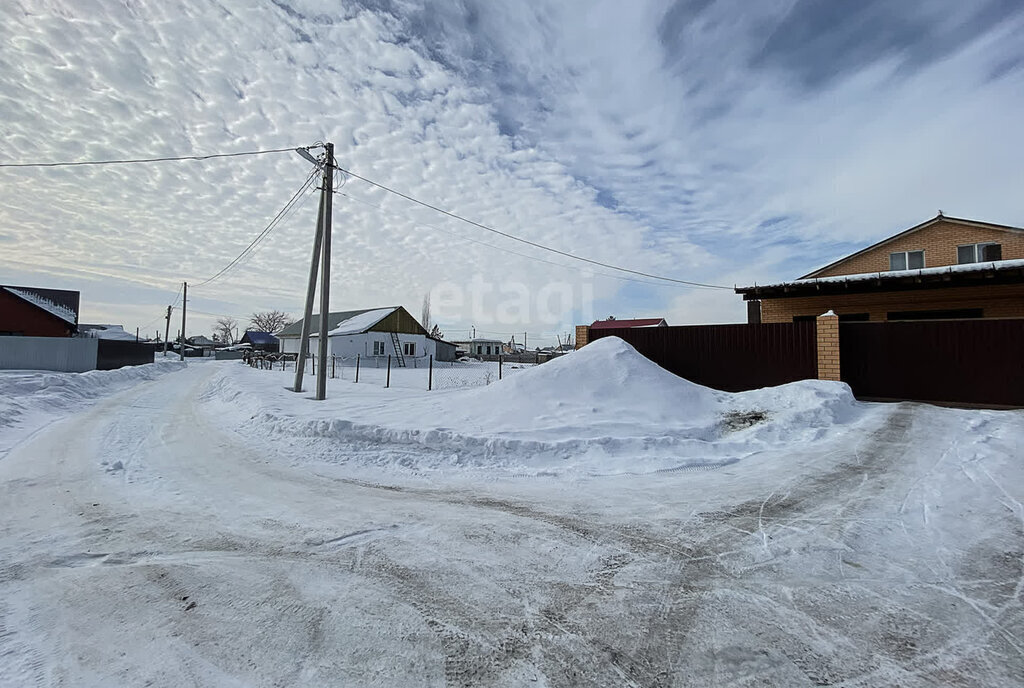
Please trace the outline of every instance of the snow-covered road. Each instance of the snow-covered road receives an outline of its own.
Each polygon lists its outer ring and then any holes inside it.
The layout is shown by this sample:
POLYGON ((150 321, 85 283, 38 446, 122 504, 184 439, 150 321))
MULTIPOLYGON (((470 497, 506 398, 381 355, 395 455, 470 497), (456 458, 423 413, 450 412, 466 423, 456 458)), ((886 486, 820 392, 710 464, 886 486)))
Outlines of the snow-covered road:
POLYGON ((1024 469, 1021 464, 1024 417, 1021 412, 963 411, 908 404, 870 406, 861 418, 813 441, 781 445, 719 468, 608 476, 418 475, 381 472, 374 481, 342 464, 299 459, 295 441, 258 440, 198 402, 226 364, 198 364, 137 385, 32 435, 0 461, 0 685, 407 686, 704 686, 708 685, 1003 686, 1024 684, 1024 469))

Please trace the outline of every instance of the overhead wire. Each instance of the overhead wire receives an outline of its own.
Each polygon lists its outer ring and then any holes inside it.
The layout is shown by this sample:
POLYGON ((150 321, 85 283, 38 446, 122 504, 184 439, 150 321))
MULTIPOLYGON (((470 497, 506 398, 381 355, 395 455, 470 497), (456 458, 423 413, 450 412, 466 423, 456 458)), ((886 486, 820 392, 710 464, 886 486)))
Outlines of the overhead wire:
MULTIPOLYGON (((286 148, 270 149, 202 155, 176 156, 149 158, 96 160, 84 161, 41 162, 27 163, 0 163, 0 168, 45 168, 83 166, 91 166, 152 163, 193 160, 200 161, 221 158, 228 158, 292 152, 296 150, 295 146, 286 148)), ((309 146, 301 148, 311 148, 316 146, 309 146)))
MULTIPOLYGON (((350 194, 337 191, 338 194, 355 201, 364 204, 381 212, 412 221, 417 225, 430 228, 456 237, 466 241, 542 263, 565 269, 585 270, 586 268, 559 263, 531 255, 462 235, 439 226, 419 221, 412 218, 404 217, 383 207, 350 194)), ((677 286, 669 283, 654 282, 625 276, 594 271, 593 274, 607 278, 659 287, 677 286)))
POLYGON ((577 255, 522 238, 488 226, 426 202, 355 173, 345 168, 337 167, 341 171, 350 176, 411 202, 422 206, 449 217, 481 229, 527 245, 572 259, 610 269, 658 280, 701 288, 733 290, 733 287, 703 283, 667 277, 623 267, 577 255))
POLYGON ((258 244, 276 228, 288 213, 292 210, 300 196, 304 193, 313 182, 319 169, 315 167, 288 201, 275 216, 235 258, 214 275, 201 282, 195 284, 193 288, 200 288, 216 280, 222 276, 254 251, 258 244))

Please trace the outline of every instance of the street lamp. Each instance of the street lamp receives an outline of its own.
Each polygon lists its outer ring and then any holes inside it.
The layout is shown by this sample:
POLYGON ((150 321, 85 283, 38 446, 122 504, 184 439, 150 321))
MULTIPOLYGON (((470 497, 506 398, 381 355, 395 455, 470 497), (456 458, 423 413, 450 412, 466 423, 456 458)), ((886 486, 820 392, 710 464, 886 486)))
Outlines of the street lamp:
POLYGON ((319 166, 322 164, 320 160, 311 155, 308 148, 299 147, 294 150, 302 157, 315 165, 319 166))

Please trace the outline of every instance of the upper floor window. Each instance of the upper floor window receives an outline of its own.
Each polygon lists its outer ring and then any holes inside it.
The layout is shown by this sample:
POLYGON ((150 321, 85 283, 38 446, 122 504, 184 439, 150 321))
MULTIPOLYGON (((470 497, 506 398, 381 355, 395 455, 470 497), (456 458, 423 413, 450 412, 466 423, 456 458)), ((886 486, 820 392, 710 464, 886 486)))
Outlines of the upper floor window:
POLYGON ((1001 244, 989 242, 975 244, 961 245, 957 247, 957 258, 959 264, 994 261, 1001 260, 1001 244))
POLYGON ((923 250, 916 251, 896 252, 890 254, 890 270, 897 271, 897 270, 920 269, 925 267, 924 254, 923 250))

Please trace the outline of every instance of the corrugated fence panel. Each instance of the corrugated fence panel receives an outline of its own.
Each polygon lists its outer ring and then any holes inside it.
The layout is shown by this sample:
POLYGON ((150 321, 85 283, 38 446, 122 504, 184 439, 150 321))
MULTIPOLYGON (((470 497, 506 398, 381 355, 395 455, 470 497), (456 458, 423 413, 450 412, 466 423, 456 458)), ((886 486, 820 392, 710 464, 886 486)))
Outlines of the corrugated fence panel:
POLYGON ((100 370, 110 370, 128 366, 141 365, 154 362, 154 356, 155 350, 154 345, 150 344, 129 341, 109 340, 99 340, 96 368, 100 370))
POLYGON ((0 369, 43 370, 70 372, 83 372, 95 369, 97 363, 98 339, 59 337, 27 337, 5 336, 0 338, 0 369))
POLYGON ((915 400, 990 405, 1024 406, 1024 319, 859 323, 840 323, 841 376, 858 397, 915 400))
POLYGON ((591 341, 608 336, 618 336, 629 343, 645 356, 671 372, 699 384, 726 391, 743 391, 817 377, 815 322, 717 325, 590 330, 591 341))

